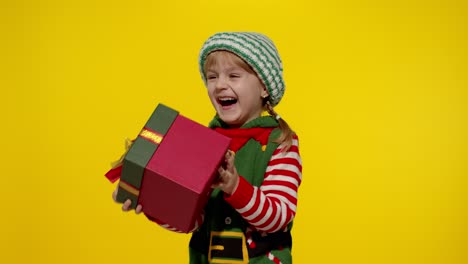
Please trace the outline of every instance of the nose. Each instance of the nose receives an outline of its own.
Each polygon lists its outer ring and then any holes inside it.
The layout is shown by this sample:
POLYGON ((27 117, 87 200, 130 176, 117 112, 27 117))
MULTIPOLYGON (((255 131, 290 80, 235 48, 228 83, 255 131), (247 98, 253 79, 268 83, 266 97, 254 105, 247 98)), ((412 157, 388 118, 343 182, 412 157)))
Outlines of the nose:
POLYGON ((215 87, 218 91, 219 90, 227 89, 229 85, 227 81, 227 78, 221 75, 217 78, 215 85, 215 87))

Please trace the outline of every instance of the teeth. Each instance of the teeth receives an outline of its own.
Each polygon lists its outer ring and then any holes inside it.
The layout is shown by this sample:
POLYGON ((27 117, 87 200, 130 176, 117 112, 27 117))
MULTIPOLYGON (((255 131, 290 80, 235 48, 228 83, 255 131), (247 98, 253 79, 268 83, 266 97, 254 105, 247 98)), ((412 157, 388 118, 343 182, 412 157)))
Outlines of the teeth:
POLYGON ((220 101, 226 101, 235 100, 235 98, 227 97, 229 98, 219 98, 220 101))

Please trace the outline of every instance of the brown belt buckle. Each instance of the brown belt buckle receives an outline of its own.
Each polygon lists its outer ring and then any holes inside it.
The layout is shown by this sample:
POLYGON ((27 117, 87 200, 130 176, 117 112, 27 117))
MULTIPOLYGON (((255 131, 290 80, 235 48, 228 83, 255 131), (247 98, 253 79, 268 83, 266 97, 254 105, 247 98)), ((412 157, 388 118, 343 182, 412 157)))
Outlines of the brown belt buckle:
POLYGON ((210 244, 208 254, 208 259, 210 263, 231 263, 248 264, 249 259, 246 244, 246 239, 243 232, 229 231, 212 231, 210 235, 210 244))

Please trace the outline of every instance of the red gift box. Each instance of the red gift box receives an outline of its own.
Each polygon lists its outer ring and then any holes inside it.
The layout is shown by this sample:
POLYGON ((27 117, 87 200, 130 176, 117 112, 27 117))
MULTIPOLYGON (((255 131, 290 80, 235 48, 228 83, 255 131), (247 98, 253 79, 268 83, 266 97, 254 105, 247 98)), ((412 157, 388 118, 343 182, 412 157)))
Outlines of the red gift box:
POLYGON ((211 193, 211 185, 217 175, 217 170, 223 161, 231 139, 197 123, 181 115, 176 111, 160 103, 137 138, 131 146, 123 161, 117 200, 123 202, 128 199, 132 199, 132 209, 138 204, 143 205, 143 212, 159 222, 165 223, 183 232, 189 232, 193 226, 196 219, 201 213, 211 193))

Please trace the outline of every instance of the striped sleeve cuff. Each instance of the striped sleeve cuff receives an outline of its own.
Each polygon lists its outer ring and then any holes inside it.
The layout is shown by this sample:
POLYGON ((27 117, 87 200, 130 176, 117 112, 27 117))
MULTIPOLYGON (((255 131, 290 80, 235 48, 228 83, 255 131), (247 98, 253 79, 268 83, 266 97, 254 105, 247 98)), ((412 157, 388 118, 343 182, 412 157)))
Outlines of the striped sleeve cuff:
POLYGON ((239 183, 236 189, 232 195, 225 195, 224 197, 225 199, 233 208, 238 209, 244 208, 250 201, 252 199, 254 191, 254 187, 246 180, 242 177, 240 175, 239 179, 239 183))

